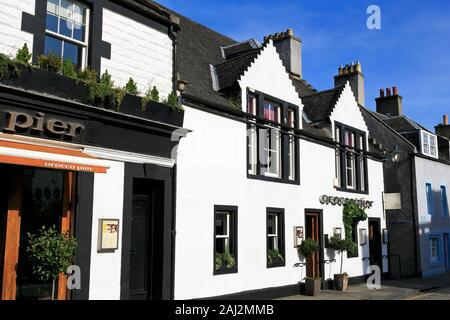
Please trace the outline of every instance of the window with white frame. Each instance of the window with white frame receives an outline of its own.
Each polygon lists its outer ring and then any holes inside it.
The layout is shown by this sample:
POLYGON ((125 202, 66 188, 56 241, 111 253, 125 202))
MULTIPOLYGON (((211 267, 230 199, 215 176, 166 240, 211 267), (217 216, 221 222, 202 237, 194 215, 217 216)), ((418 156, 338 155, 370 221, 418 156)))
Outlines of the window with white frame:
POLYGON ((214 274, 220 274, 224 273, 237 272, 237 209, 229 207, 215 206, 214 225, 214 257, 215 263, 214 274))
POLYGON ((430 237, 430 259, 432 263, 437 262, 439 259, 439 238, 437 237, 430 237))
POLYGON ((89 11, 88 7, 78 2, 67 0, 47 0, 46 30, 44 54, 54 54, 59 56, 64 60, 70 60, 78 70, 85 67, 87 63, 88 32, 89 20, 89 11))
POLYGON ((263 147, 264 153, 263 157, 261 160, 262 168, 261 173, 264 175, 277 178, 281 177, 281 137, 280 128, 276 124, 281 122, 281 108, 278 104, 265 100, 264 103, 264 119, 272 122, 264 129, 260 129, 260 141, 263 147))
POLYGON ((424 131, 422 131, 422 153, 429 156, 436 158, 438 157, 437 150, 437 137, 434 135, 428 132, 424 131))
POLYGON ((341 124, 336 123, 335 126, 336 157, 335 170, 339 188, 363 192, 367 192, 367 157, 365 153, 366 149, 365 133, 341 124))
MULTIPOLYGON (((294 181, 296 178, 296 158, 297 160, 296 152, 297 148, 296 147, 296 142, 297 140, 295 136, 293 131, 290 131, 290 135, 288 137, 288 152, 289 172, 288 174, 289 180, 294 181)), ((288 109, 287 124, 289 128, 295 129, 296 126, 295 121, 295 110, 291 109, 288 109)))
POLYGON ((284 210, 280 209, 268 208, 267 211, 267 264, 268 268, 275 267, 285 266, 284 256, 285 258, 284 235, 284 210))
MULTIPOLYGON (((250 118, 250 123, 247 128, 248 130, 247 134, 248 138, 248 168, 249 174, 257 174, 257 166, 258 162, 257 155, 258 157, 257 150, 257 132, 256 121, 254 118, 250 118)), ((247 112, 253 116, 257 116, 257 99, 255 95, 249 94, 247 100, 247 112)))

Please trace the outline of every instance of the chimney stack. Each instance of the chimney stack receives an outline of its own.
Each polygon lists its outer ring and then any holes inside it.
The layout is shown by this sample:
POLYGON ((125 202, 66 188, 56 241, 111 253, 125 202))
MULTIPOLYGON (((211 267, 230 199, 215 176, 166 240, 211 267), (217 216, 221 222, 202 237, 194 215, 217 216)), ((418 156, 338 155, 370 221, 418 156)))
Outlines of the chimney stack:
POLYGON ((335 87, 344 85, 348 80, 352 90, 357 100, 360 105, 365 106, 365 97, 364 80, 364 76, 362 73, 362 67, 359 61, 350 63, 352 64, 344 66, 346 67, 340 66, 337 74, 334 78, 335 87))
POLYGON ((302 42, 300 38, 294 36, 294 29, 289 29, 285 32, 277 33, 264 37, 264 42, 266 43, 271 39, 282 61, 284 66, 292 76, 302 78, 302 42))
POLYGON ((402 96, 399 95, 398 87, 394 86, 392 89, 392 95, 391 92, 391 88, 386 88, 386 97, 384 94, 384 89, 380 89, 380 97, 376 99, 376 106, 377 112, 386 116, 390 117, 401 116, 403 113, 402 96))
POLYGON ((443 118, 443 123, 435 127, 436 131, 436 134, 443 136, 450 140, 450 130, 449 119, 448 115, 444 115, 443 118))

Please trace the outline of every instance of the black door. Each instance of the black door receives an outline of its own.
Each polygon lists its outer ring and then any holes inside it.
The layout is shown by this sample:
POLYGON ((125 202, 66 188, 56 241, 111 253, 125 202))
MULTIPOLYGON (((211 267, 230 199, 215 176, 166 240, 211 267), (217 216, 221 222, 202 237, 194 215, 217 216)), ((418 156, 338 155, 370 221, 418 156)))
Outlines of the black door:
POLYGON ((379 266, 382 271, 382 251, 381 224, 380 219, 369 219, 369 246, 370 260, 370 264, 379 266))
POLYGON ((162 297, 162 274, 163 248, 163 230, 164 226, 163 222, 164 212, 164 183, 156 181, 139 179, 134 184, 131 243, 130 258, 130 294, 129 296, 130 300, 160 300, 162 297))

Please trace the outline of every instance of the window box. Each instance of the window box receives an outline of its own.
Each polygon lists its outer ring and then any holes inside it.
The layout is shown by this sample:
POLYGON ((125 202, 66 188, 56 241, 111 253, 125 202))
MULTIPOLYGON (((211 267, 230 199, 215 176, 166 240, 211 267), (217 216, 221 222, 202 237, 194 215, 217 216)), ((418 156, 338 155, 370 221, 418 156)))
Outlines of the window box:
POLYGON ((267 268, 274 268, 281 267, 285 267, 286 264, 285 263, 284 259, 282 259, 278 257, 272 257, 271 260, 271 262, 268 258, 267 264, 267 268))
MULTIPOLYGON (((88 90, 86 85, 83 81, 77 80, 52 72, 33 67, 29 67, 22 65, 17 65, 20 72, 18 77, 0 80, 0 83, 13 87, 24 89, 28 91, 33 91, 69 100, 88 105, 88 90)), ((111 110, 121 113, 164 123, 179 127, 183 127, 184 111, 174 110, 165 104, 151 101, 148 104, 146 109, 142 111, 141 98, 137 96, 126 95, 119 109, 114 106, 111 110)), ((95 107, 103 108, 102 104, 95 107)))

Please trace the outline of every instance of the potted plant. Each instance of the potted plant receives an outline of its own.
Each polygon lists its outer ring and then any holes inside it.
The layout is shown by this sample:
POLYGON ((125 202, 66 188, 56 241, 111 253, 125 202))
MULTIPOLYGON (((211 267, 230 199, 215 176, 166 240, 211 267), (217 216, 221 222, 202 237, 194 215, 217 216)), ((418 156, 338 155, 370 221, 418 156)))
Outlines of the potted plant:
POLYGON ((220 253, 216 252, 215 257, 215 271, 218 273, 229 273, 234 271, 236 267, 236 260, 232 254, 227 250, 223 253, 220 253))
POLYGON ((282 266, 284 263, 284 259, 281 253, 277 250, 268 250, 268 254, 267 258, 268 266, 282 266))
MULTIPOLYGON (((311 296, 316 296, 319 294, 321 286, 321 278, 316 275, 312 276, 314 277, 309 277, 309 276, 305 278, 305 294, 311 296)), ((299 248, 300 253, 307 259, 314 254, 320 251, 320 247, 318 243, 311 239, 307 239, 302 242, 299 248)))
POLYGON ((344 252, 348 252, 353 253, 357 250, 357 245, 349 239, 342 239, 338 236, 334 236, 330 238, 328 247, 331 249, 339 252, 341 258, 340 269, 340 273, 334 275, 334 285, 335 289, 341 291, 345 291, 348 287, 348 274, 345 272, 343 272, 343 258, 344 252))
POLYGON ((66 272, 67 268, 73 264, 75 260, 75 253, 77 245, 77 241, 67 233, 63 234, 59 233, 54 226, 47 229, 44 225, 36 234, 27 233, 28 239, 28 245, 26 251, 28 254, 33 274, 36 275, 39 280, 44 281, 52 280, 52 295, 51 299, 54 301, 56 280, 60 274, 66 272))

